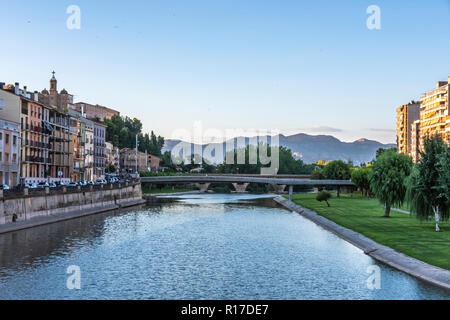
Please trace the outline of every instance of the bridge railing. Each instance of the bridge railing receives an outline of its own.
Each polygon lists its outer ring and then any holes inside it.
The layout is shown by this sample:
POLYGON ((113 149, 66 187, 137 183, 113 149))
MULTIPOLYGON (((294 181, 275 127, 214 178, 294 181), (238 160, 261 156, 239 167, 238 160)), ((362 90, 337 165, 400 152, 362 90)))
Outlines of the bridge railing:
POLYGON ((169 176, 147 177, 141 177, 141 183, 167 184, 176 183, 257 183, 266 184, 289 185, 323 186, 355 186, 350 180, 315 180, 296 178, 275 178, 260 176, 222 176, 218 175, 204 176, 196 175, 198 176, 169 176))

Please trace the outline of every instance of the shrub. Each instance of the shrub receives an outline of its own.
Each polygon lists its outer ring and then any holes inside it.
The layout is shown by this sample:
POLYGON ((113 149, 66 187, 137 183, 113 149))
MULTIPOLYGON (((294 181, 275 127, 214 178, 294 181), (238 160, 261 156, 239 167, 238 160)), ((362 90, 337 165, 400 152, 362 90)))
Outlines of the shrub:
POLYGON ((330 193, 326 191, 322 191, 318 193, 316 197, 316 200, 320 202, 325 201, 327 204, 329 208, 330 206, 328 200, 332 197, 330 193))

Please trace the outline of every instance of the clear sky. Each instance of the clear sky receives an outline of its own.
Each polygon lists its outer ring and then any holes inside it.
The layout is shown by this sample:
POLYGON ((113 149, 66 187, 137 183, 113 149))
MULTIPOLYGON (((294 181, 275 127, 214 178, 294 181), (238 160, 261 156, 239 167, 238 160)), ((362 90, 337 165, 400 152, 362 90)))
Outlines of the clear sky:
POLYGON ((286 134, 302 132, 317 134, 331 134, 346 141, 366 138, 395 143, 395 108, 413 99, 418 99, 423 92, 434 88, 436 81, 450 77, 450 0, 410 1, 349 0, 333 1, 248 1, 244 0, 174 1, 74 1, 23 1, 17 0, 0 2, 0 25, 2 32, 2 44, 0 52, 0 81, 8 83, 18 82, 32 90, 48 89, 51 71, 55 70, 60 91, 63 87, 76 96, 75 100, 112 107, 129 116, 142 119, 146 132, 152 130, 170 139, 174 130, 184 128, 191 130, 195 121, 202 121, 203 127, 224 130, 230 128, 274 128, 286 134), (381 8, 381 30, 368 30, 366 7, 375 4, 381 8), (81 30, 69 30, 66 26, 68 5, 78 5, 81 10, 81 30))

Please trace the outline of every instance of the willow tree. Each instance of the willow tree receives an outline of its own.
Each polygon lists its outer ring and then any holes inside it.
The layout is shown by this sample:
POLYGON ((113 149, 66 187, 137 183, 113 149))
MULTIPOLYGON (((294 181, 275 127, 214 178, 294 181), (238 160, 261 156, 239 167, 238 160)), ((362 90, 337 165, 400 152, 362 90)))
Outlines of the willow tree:
POLYGON ((441 220, 448 220, 450 215, 450 150, 449 146, 445 144, 440 136, 437 136, 424 141, 424 152, 420 152, 420 157, 408 181, 407 201, 409 205, 410 211, 420 219, 424 220, 428 219, 434 215, 436 226, 436 231, 440 231, 439 224, 441 220))
POLYGON ((372 170, 369 175, 370 183, 370 188, 379 200, 385 207, 385 217, 389 217, 390 213, 391 207, 395 205, 401 206, 405 200, 406 190, 405 180, 411 174, 412 161, 410 157, 404 154, 397 153, 393 150, 388 150, 378 156, 373 163, 372 170))

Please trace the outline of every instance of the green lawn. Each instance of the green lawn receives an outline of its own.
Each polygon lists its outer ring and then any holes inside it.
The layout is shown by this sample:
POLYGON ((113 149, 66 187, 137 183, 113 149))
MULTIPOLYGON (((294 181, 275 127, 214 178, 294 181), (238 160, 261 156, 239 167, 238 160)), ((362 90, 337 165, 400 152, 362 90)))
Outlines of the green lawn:
POLYGON ((403 213, 391 212, 391 218, 386 218, 382 217, 384 213, 384 207, 375 199, 368 200, 356 195, 344 195, 340 199, 335 196, 329 201, 331 208, 327 207, 325 202, 321 203, 315 200, 316 194, 298 194, 294 196, 294 202, 306 208, 310 209, 327 218, 343 226, 358 232, 370 238, 379 243, 390 247, 398 251, 436 266, 450 270, 450 222, 441 222, 441 232, 434 232, 435 225, 433 221, 421 221, 412 216, 403 213))
POLYGON ((169 188, 165 188, 161 189, 157 188, 153 188, 151 189, 143 187, 142 190, 142 191, 144 194, 148 194, 171 193, 186 192, 197 191, 197 189, 187 188, 174 188, 176 189, 169 188))

